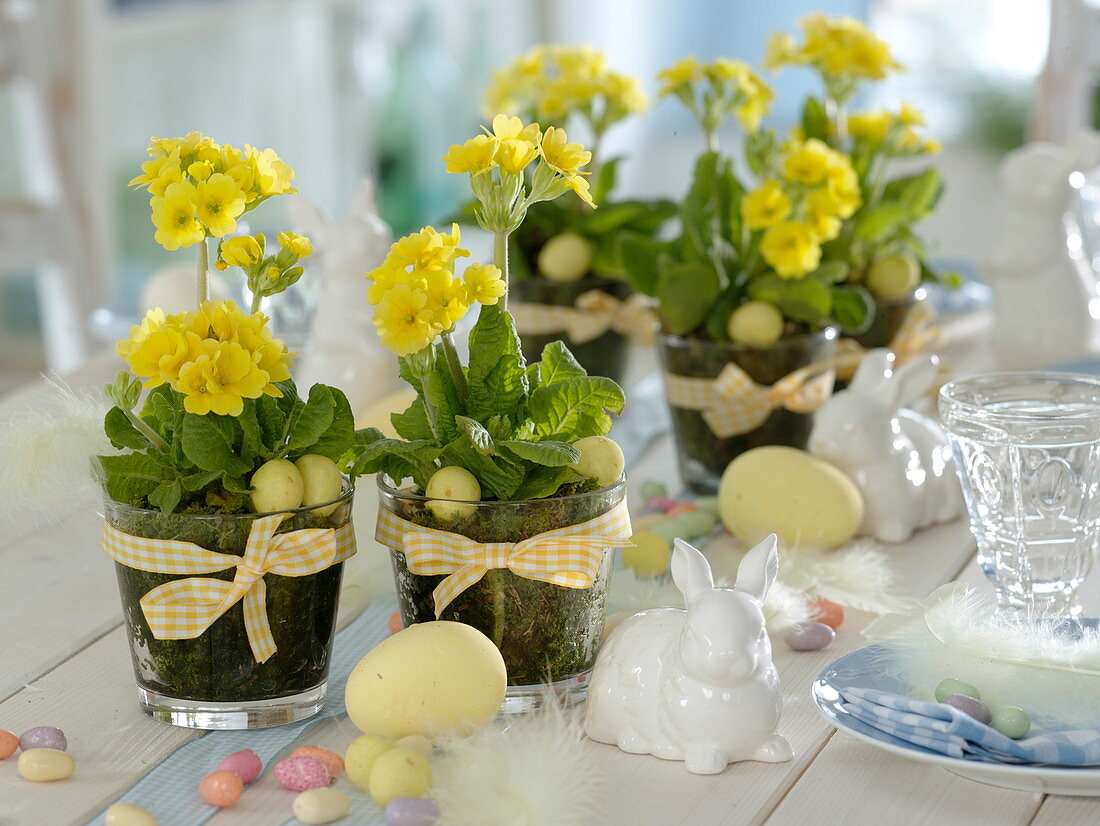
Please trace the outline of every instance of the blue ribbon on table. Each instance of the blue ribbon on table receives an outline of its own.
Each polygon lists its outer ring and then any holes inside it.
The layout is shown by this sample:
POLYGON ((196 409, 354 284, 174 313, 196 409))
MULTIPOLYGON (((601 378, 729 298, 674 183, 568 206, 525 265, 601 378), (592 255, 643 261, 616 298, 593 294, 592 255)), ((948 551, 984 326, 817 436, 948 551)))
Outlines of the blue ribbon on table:
POLYGON ((953 707, 868 688, 847 688, 839 690, 842 708, 859 721, 897 741, 951 757, 973 761, 1072 767, 1100 765, 1100 730, 1038 731, 1027 739, 1013 740, 953 707))

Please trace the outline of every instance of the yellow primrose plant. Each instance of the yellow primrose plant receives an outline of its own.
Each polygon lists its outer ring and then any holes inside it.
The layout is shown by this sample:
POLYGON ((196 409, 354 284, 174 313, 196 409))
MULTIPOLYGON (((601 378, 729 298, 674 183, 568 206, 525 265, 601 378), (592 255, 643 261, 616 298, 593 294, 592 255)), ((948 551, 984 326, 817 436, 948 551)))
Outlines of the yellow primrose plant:
POLYGON ((278 233, 278 249, 269 248, 263 234, 232 236, 240 216, 272 197, 290 192, 294 171, 271 150, 238 149, 195 132, 178 139, 153 139, 141 174, 130 183, 148 190, 156 240, 168 250, 198 246, 196 309, 171 315, 154 308, 115 348, 127 366, 105 390, 114 405, 105 418, 105 433, 120 453, 98 458, 106 494, 119 503, 165 511, 232 513, 301 506, 301 483, 297 503, 261 489, 256 475, 272 462, 289 464, 308 454, 323 457, 329 481, 347 469, 355 439, 351 410, 341 390, 316 384, 302 400, 289 373, 293 355, 273 333, 267 317, 258 310, 261 299, 281 293, 303 274, 299 261, 313 253, 309 239, 291 232, 278 233), (207 241, 218 237, 217 269, 241 268, 253 297, 249 313, 230 301, 209 301, 207 241))
POLYGON ((872 321, 877 299, 899 298, 914 290, 922 278, 952 280, 933 271, 913 226, 931 213, 943 187, 935 168, 891 179, 888 168, 892 159, 930 154, 939 148, 917 133, 922 117, 908 104, 896 112, 847 112, 847 103, 865 82, 880 80, 900 68, 883 42, 856 20, 812 15, 801 20, 803 43, 781 33, 770 40, 764 66, 807 65, 823 79, 824 97, 807 97, 800 124, 783 138, 760 124, 775 96, 762 78, 743 62, 721 58, 707 64, 687 57, 659 73, 661 97, 678 100, 692 112, 704 133, 707 150, 698 158, 691 187, 680 206, 682 236, 668 243, 633 235, 622 240, 621 254, 635 288, 658 299, 661 322, 668 333, 765 346, 783 337, 835 325, 851 335, 864 331, 872 321), (716 140, 721 125, 733 116, 744 132, 738 159, 721 153, 716 140))
POLYGON ((448 172, 467 175, 477 202, 476 220, 495 237, 493 265, 470 263, 459 276, 458 261, 470 254, 461 247, 457 224, 447 233, 428 227, 394 242, 384 262, 369 274, 368 301, 375 306, 374 324, 383 343, 399 357, 401 375, 418 393, 408 410, 391 417, 399 438, 388 438, 375 428, 358 434, 361 452, 354 468, 357 473, 384 473, 397 483, 410 477, 421 491, 434 491, 433 478, 458 478, 447 498, 502 501, 538 498, 599 488, 617 482, 622 473, 621 450, 617 466, 586 464, 583 454, 594 437, 603 437, 612 425, 608 412, 620 412, 625 400, 621 388, 608 378, 588 376, 559 341, 546 346, 539 363, 526 364, 507 304, 508 242, 534 204, 572 192, 588 207, 595 207, 584 170, 592 154, 559 128, 524 123, 520 118, 497 114, 490 129, 450 148, 444 157, 448 172), (470 333, 468 364, 462 364, 454 340, 454 326, 477 305, 478 318, 470 333))
POLYGON ((651 236, 676 212, 671 201, 612 200, 621 158, 603 158, 601 152, 605 136, 616 125, 648 108, 648 101, 637 78, 611 69, 604 54, 588 46, 538 45, 495 71, 483 97, 490 113, 504 112, 530 122, 571 129, 579 128, 590 137, 592 196, 602 207, 595 213, 567 201, 545 201, 530 209, 521 232, 517 232, 511 258, 516 278, 541 276, 557 282, 573 282, 590 274, 618 278, 626 278, 618 255, 620 234, 630 232, 651 236))

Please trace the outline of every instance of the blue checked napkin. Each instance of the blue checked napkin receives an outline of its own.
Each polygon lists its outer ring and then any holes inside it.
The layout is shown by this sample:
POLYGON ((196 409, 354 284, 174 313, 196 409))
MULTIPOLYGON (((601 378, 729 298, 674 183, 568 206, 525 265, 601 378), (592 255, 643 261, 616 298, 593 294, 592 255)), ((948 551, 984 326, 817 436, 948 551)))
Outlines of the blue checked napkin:
POLYGON ((1024 740, 1013 740, 949 705, 918 700, 900 695, 867 688, 845 688, 839 690, 842 708, 858 720, 895 740, 952 757, 977 761, 1074 767, 1100 765, 1100 730, 1040 731, 1024 740))

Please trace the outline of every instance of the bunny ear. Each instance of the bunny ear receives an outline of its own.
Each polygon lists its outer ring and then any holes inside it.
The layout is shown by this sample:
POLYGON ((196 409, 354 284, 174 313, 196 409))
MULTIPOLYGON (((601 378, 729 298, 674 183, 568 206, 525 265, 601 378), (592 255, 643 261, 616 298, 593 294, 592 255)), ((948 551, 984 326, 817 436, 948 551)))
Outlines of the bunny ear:
POLYGON ((330 222, 328 218, 318 205, 299 195, 286 200, 286 205, 293 227, 298 231, 311 237, 316 241, 330 222))
POLYGON ((867 352, 862 359, 849 385, 849 389, 862 394, 875 394, 886 381, 887 376, 891 371, 894 357, 890 350, 883 348, 876 348, 867 352))
POLYGON ((349 215, 362 216, 368 216, 377 213, 375 194, 375 187, 371 178, 364 178, 359 184, 351 199, 348 211, 349 215))
POLYGON ((895 369, 889 381, 891 392, 895 406, 900 407, 917 399, 929 389, 935 380, 938 371, 939 361, 934 355, 926 355, 907 362, 902 366, 895 369))
POLYGON ((702 553, 684 540, 676 538, 674 542, 675 548, 671 563, 671 569, 674 582, 689 605, 700 595, 713 589, 714 585, 710 565, 702 553))
POLYGON ((748 552, 739 566, 735 587, 740 591, 762 601, 778 574, 779 562, 777 548, 777 535, 771 534, 748 552))

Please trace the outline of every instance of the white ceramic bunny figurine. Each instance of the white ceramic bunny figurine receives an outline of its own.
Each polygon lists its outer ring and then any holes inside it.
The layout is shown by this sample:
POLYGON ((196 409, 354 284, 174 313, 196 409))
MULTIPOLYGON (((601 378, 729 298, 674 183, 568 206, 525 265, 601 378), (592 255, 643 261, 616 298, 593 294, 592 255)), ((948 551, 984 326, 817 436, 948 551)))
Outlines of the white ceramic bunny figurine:
POLYGON ((938 423, 901 405, 914 402, 928 391, 936 377, 938 363, 933 356, 920 357, 893 370, 893 356, 887 349, 875 349, 867 352, 848 387, 832 396, 815 414, 814 426, 809 440, 809 452, 837 466, 856 482, 864 499, 864 519, 860 531, 884 542, 902 542, 909 538, 915 529, 954 519, 963 512, 964 504, 947 438, 938 423))
POLYGON ((728 763, 746 760, 783 762, 794 756, 788 742, 776 729, 782 706, 777 673, 771 659, 771 648, 762 611, 763 598, 779 570, 775 534, 749 551, 739 566, 735 589, 715 588, 707 558, 688 543, 676 538, 671 571, 688 609, 655 608, 631 616, 612 632, 597 660, 589 686, 585 726, 588 737, 618 746, 622 751, 684 761, 688 771, 698 774, 719 774, 728 763))

